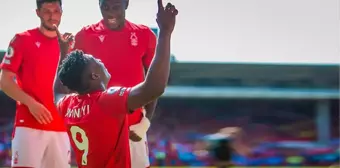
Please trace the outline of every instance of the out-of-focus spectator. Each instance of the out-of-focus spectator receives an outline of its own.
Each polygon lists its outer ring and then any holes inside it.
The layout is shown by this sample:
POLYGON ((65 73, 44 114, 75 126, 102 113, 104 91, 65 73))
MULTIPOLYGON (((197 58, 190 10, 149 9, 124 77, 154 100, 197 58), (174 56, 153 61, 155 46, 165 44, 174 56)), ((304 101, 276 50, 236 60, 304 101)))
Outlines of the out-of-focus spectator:
POLYGON ((219 141, 218 145, 214 148, 212 152, 213 154, 215 165, 219 167, 220 168, 226 168, 232 165, 231 160, 233 152, 233 150, 230 144, 229 140, 225 139, 223 139, 219 141))

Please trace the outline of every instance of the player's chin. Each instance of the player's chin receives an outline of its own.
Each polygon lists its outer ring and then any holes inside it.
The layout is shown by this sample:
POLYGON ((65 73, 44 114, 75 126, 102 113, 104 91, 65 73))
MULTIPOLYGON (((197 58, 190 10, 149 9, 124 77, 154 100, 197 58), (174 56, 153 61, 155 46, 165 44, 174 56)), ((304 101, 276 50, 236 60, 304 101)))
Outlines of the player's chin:
POLYGON ((105 81, 105 82, 104 84, 107 89, 108 85, 109 81, 105 81))
POLYGON ((106 20, 108 28, 114 30, 119 28, 120 26, 119 21, 115 22, 111 22, 108 20, 106 20))
POLYGON ((51 31, 55 31, 56 30, 54 26, 49 24, 44 24, 43 26, 46 30, 51 31))
MULTIPOLYGON (((44 26, 47 30, 51 31, 55 31, 56 29, 54 26, 54 24, 48 24, 44 26)), ((58 28, 58 24, 56 24, 57 26, 58 28)))
POLYGON ((106 78, 105 83, 106 89, 108 86, 109 82, 111 78, 111 75, 109 74, 107 74, 107 80, 106 78))

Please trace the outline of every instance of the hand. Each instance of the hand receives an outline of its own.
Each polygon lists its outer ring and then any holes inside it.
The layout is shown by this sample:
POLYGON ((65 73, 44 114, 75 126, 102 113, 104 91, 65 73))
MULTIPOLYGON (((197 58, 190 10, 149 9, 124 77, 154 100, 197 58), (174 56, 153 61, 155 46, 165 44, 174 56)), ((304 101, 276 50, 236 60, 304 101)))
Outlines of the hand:
POLYGON ((246 127, 244 128, 239 128, 234 132, 231 135, 232 140, 233 138, 232 145, 233 147, 238 154, 245 156, 252 154, 253 150, 256 146, 259 146, 262 142, 267 141, 263 138, 266 136, 262 134, 264 133, 257 132, 256 134, 251 134, 255 131, 253 131, 254 127, 256 131, 256 125, 251 125, 247 127, 251 127, 250 129, 246 127))
POLYGON ((158 0, 158 10, 157 17, 156 21, 160 29, 160 32, 172 33, 172 32, 174 29, 175 24, 176 20, 176 15, 178 14, 178 10, 175 7, 175 6, 170 3, 169 2, 165 8, 164 8, 162 0, 158 0))
POLYGON ((129 131, 129 136, 130 140, 132 140, 134 142, 138 142, 142 140, 142 138, 137 135, 134 131, 129 131))
POLYGON ((61 34, 56 25, 54 25, 54 27, 56 31, 58 39, 60 50, 60 54, 61 52, 62 56, 65 56, 68 52, 70 48, 70 46, 72 46, 74 42, 74 36, 70 33, 61 34))
POLYGON ((139 141, 145 137, 148 130, 150 126, 150 121, 145 117, 143 117, 140 122, 134 125, 132 125, 129 127, 130 133, 130 139, 134 141, 135 140, 139 141))
POLYGON ((34 117, 40 124, 46 124, 50 123, 53 119, 51 114, 49 110, 48 110, 41 104, 37 102, 32 102, 32 103, 28 105, 29 110, 30 112, 34 117))

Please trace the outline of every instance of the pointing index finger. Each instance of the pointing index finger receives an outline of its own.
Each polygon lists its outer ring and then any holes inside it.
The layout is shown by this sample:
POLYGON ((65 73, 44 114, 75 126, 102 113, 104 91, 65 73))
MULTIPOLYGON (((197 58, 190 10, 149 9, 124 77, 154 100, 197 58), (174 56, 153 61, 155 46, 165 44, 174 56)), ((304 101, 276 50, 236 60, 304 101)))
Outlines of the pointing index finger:
POLYGON ((58 29, 59 28, 55 25, 52 26, 54 27, 58 37, 58 39, 62 39, 62 36, 58 29))
POLYGON ((163 2, 162 0, 158 0, 158 11, 160 11, 164 9, 163 2))

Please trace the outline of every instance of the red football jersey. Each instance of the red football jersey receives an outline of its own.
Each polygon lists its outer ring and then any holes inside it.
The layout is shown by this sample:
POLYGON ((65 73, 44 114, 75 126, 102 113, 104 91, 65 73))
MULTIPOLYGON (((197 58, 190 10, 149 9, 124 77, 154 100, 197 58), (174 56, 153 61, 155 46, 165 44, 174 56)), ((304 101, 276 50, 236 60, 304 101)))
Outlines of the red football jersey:
POLYGON ((103 92, 96 92, 84 95, 72 94, 64 97, 58 104, 58 109, 61 113, 65 122, 73 150, 74 150, 79 168, 130 168, 131 166, 129 143, 128 118, 127 99, 131 88, 117 87, 112 87, 103 92))
POLYGON ((23 126, 38 129, 56 131, 65 131, 65 127, 61 118, 57 112, 54 104, 53 85, 59 58, 59 46, 57 37, 53 38, 49 38, 43 35, 38 28, 37 28, 14 35, 15 36, 10 43, 8 50, 0 66, 0 68, 8 70, 16 73, 16 79, 19 86, 28 94, 44 105, 52 114, 54 120, 49 124, 39 124, 30 112, 27 106, 18 102, 17 103, 15 122, 15 126, 23 126))
MULTIPOLYGON (((139 25, 126 21, 124 28, 120 31, 112 31, 106 28, 102 20, 98 23, 84 27, 81 31, 76 34, 75 41, 75 49, 79 49, 100 59, 105 65, 111 75, 111 79, 109 82, 109 86, 117 86, 132 87, 144 81, 145 74, 145 68, 149 67, 154 56, 156 44, 156 37, 150 28, 143 25, 139 25)), ((140 108, 136 113, 129 115, 129 124, 132 125, 140 122, 142 115, 140 108)))

